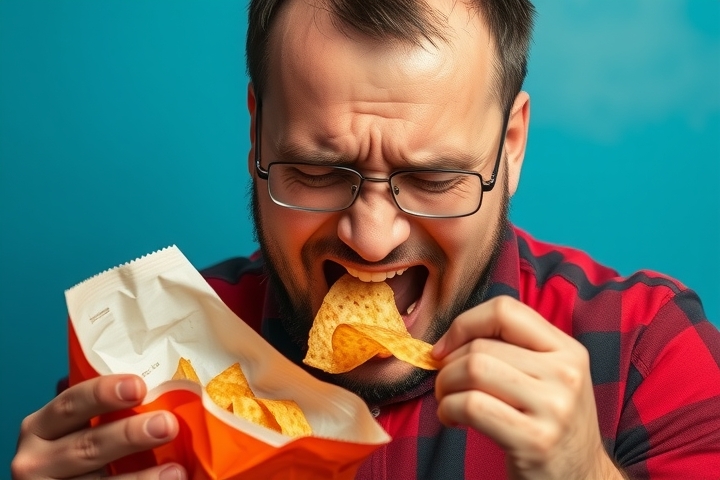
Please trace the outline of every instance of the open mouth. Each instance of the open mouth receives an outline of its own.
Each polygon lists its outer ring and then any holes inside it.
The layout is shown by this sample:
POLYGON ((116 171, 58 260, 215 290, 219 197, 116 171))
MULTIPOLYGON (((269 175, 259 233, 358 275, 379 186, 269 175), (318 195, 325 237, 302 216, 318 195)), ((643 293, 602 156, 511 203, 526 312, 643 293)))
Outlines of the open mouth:
MULTIPOLYGON (((412 313, 422 295, 423 291, 428 275, 428 269, 421 265, 416 265, 408 268, 400 273, 394 274, 391 278, 387 278, 379 281, 384 281, 393 289, 396 306, 398 310, 405 320, 412 313)), ((330 261, 326 261, 323 266, 328 289, 342 276, 349 272, 345 267, 335 262, 330 261)), ((376 279, 369 280, 368 275, 361 275, 360 279, 366 281, 371 281, 376 279)))

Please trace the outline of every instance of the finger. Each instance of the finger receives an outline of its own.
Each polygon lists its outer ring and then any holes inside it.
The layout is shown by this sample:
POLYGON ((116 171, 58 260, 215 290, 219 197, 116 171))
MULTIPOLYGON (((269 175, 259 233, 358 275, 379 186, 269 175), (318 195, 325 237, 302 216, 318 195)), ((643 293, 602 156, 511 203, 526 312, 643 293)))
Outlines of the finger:
POLYGON ((436 398, 440 401, 446 396, 473 390, 485 393, 518 410, 525 412, 537 412, 540 407, 537 400, 541 397, 537 394, 544 389, 542 382, 518 370, 512 366, 497 358, 483 353, 474 353, 462 357, 448 364, 441 369, 436 380, 436 398))
POLYGON ((478 391, 465 391, 446 396, 438 403, 438 416, 442 423, 449 426, 465 425, 486 435, 497 443, 503 450, 512 450, 520 448, 526 443, 524 437, 527 433, 535 430, 532 419, 516 409, 496 398, 486 393, 478 391))
POLYGON ((140 378, 134 375, 108 375, 91 379, 69 388, 63 392, 27 419, 27 427, 29 432, 45 440, 52 440, 57 439, 86 426, 91 418, 101 414, 131 407, 139 404, 145 396, 146 386, 140 378))
POLYGON ((108 477, 108 473, 107 469, 104 468, 73 478, 73 480, 94 480, 103 479, 108 477))
MULTIPOLYGON (((157 466, 138 472, 130 474, 125 474, 111 477, 114 480, 187 480, 189 477, 186 471, 181 465, 172 463, 157 466)), ((78 477, 73 480, 95 480, 106 477, 96 472, 84 476, 78 477)))
POLYGON ((470 341, 477 338, 493 338, 500 339, 523 348, 539 352, 556 350, 563 345, 563 333, 552 325, 534 310, 519 301, 507 296, 493 298, 463 313, 455 319, 446 333, 436 344, 433 349, 433 354, 436 358, 441 359, 450 352, 470 341))
POLYGON ((170 412, 159 411, 132 416, 93 428, 84 429, 52 442, 47 442, 45 455, 52 460, 43 473, 49 478, 69 478, 99 469, 111 462, 129 454, 150 449, 171 441, 179 433, 179 426, 176 418, 170 412))
POLYGON ((533 351, 513 345, 501 340, 484 338, 479 338, 470 341, 451 352, 443 359, 443 364, 447 365, 467 355, 479 353, 489 355, 501 360, 521 372, 537 379, 542 379, 547 378, 548 374, 546 365, 545 352, 537 352, 533 351))

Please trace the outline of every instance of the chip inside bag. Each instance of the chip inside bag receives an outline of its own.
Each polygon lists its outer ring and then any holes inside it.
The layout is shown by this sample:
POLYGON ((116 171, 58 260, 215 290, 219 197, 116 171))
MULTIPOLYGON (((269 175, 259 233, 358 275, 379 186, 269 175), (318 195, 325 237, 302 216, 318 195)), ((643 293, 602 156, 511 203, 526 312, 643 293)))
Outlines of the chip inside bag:
POLYGON ((134 373, 144 379, 149 392, 139 407, 96 417, 91 423, 95 426, 138 413, 159 410, 170 410, 179 419, 180 433, 173 441, 157 448, 125 457, 110 464, 112 475, 128 473, 171 461, 183 464, 193 479, 351 479, 364 459, 377 448, 391 439, 373 418, 364 402, 352 393, 333 385, 319 381, 285 358, 225 305, 210 286, 176 247, 169 247, 95 276, 66 291, 69 323, 70 385, 101 375, 116 373, 134 373))

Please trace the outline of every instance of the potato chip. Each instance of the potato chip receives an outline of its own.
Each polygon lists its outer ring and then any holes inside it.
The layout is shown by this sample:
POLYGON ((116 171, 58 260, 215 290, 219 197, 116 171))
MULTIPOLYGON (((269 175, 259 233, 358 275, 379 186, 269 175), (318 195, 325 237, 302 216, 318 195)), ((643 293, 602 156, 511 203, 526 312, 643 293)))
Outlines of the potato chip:
MULTIPOLYGON (((235 363, 209 381, 205 388, 210 398, 220 407, 231 412, 240 417, 277 432, 294 437, 312 435, 312 429, 298 404, 291 400, 274 400, 257 398, 251 388, 245 376, 239 363, 235 363)), ((189 379, 201 384, 189 360, 181 358, 173 379, 189 379)))
POLYGON ((282 434, 293 437, 312 435, 312 430, 305 416, 297 403, 291 400, 276 400, 256 398, 257 402, 264 406, 272 415, 279 426, 282 434))
POLYGON ((332 342, 334 351, 339 351, 343 352, 342 358, 344 362, 350 363, 346 358, 352 357, 352 345, 361 345, 366 342, 373 342, 376 346, 373 355, 347 369, 354 368, 373 356, 387 352, 399 359, 418 367, 429 370, 435 370, 439 368, 439 362, 431 356, 432 345, 409 336, 400 335, 394 331, 383 328, 357 324, 340 324, 334 333, 332 342))
POLYGON ((308 341, 308 351, 303 361, 306 364, 323 370, 329 373, 343 373, 354 368, 377 355, 383 357, 391 355, 421 368, 438 369, 437 363, 430 354, 432 346, 423 341, 412 338, 408 332, 395 304, 393 290, 384 282, 363 282, 347 273, 333 285, 324 299, 311 328, 308 341), (341 324, 352 328, 342 328, 337 332, 341 324))
POLYGON ((281 432, 281 427, 275 419, 271 411, 263 405, 261 400, 253 397, 243 396, 232 398, 231 410, 235 415, 272 430, 281 432))
POLYGON ((243 373, 239 363, 235 363, 229 367, 215 377, 207 384, 206 389, 209 395, 217 405, 224 409, 229 409, 233 402, 233 398, 244 397, 255 397, 246 378, 243 373))
POLYGON ((172 380, 187 379, 192 381, 198 384, 201 384, 196 372, 192 366, 191 362, 185 358, 181 357, 179 361, 177 369, 175 373, 172 378, 172 380))

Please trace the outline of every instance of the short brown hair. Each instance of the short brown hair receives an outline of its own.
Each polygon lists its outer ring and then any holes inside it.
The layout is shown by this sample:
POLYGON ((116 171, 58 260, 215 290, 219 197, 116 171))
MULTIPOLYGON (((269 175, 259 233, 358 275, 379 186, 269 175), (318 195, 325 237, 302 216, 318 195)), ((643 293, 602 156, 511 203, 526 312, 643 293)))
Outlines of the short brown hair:
MULTIPOLYGON (((338 29, 350 28, 373 38, 398 40, 419 44, 424 38, 432 43, 443 39, 443 17, 423 0, 318 0, 331 14, 338 29)), ((535 9, 529 0, 467 0, 485 22, 496 47, 494 93, 503 109, 509 109, 522 87, 527 71, 527 60, 535 9)), ((267 77, 268 53, 268 40, 273 21, 285 0, 252 0, 249 9, 246 51, 247 70, 257 95, 261 95, 267 77)))

